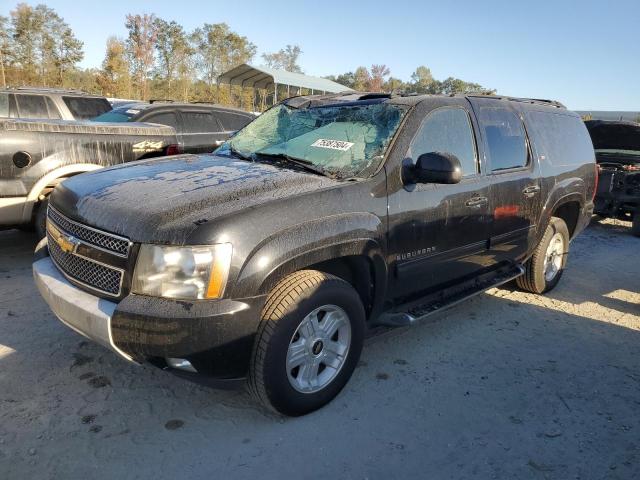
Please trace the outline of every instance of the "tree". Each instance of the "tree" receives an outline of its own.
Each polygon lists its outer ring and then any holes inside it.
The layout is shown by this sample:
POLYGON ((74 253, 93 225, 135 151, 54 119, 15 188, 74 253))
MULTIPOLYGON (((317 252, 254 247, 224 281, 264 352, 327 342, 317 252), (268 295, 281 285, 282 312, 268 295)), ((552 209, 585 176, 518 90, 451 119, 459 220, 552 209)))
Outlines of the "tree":
POLYGON ((127 98, 131 97, 131 77, 129 71, 129 64, 126 55, 126 45, 124 41, 114 37, 108 37, 106 45, 106 53, 105 58, 102 64, 102 69, 98 75, 97 81, 103 92, 110 96, 127 98))
POLYGON ((441 82, 439 93, 450 94, 466 94, 470 93, 489 94, 495 94, 495 90, 491 90, 483 87, 480 84, 468 82, 453 77, 449 77, 441 82))
POLYGON ((211 87, 222 73, 242 63, 249 63, 256 53, 256 46, 245 37, 231 31, 226 23, 210 24, 205 23, 202 27, 195 30, 191 38, 197 53, 197 64, 206 83, 211 87))
POLYGON ((2 87, 6 88, 6 74, 5 70, 9 60, 10 50, 11 46, 10 41, 11 36, 9 28, 9 20, 7 17, 0 15, 0 82, 2 87))
POLYGON ((351 89, 355 88, 355 76, 353 72, 346 72, 348 73, 341 74, 337 76, 333 76, 326 77, 329 79, 346 87, 351 89))
POLYGON ((298 45, 286 45, 285 48, 273 53, 266 53, 262 55, 266 65, 271 68, 281 69, 292 72, 302 73, 302 70, 298 63, 299 56, 303 53, 301 49, 298 45))
POLYGON ((359 91, 364 91, 368 90, 369 83, 371 79, 371 75, 366 67, 360 66, 355 71, 354 75, 353 88, 359 91))
POLYGON ((154 50, 157 34, 155 23, 156 17, 152 14, 148 14, 138 15, 127 15, 125 25, 128 31, 127 48, 131 61, 131 68, 137 83, 138 94, 144 100, 148 99, 147 81, 154 64, 154 50))
POLYGON ((64 81, 64 74, 83 59, 82 44, 74 35, 68 24, 52 9, 42 4, 38 5, 34 8, 21 2, 11 13, 11 28, 12 60, 21 70, 22 83, 30 83, 38 80, 45 85, 49 84, 62 85, 64 81))
POLYGON ((402 80, 392 77, 391 77, 383 84, 383 91, 395 93, 405 92, 407 89, 407 85, 402 80))
POLYGON ((419 66, 414 72, 411 76, 411 88, 413 92, 424 94, 425 93, 435 93, 435 84, 436 82, 432 75, 430 69, 425 66, 419 66))
POLYGON ((367 87, 369 91, 376 92, 382 92, 386 77, 390 76, 390 69, 385 65, 381 64, 379 65, 375 64, 371 66, 371 70, 370 79, 367 87))
POLYGON ((47 41, 43 42, 42 53, 43 58, 47 58, 49 66, 48 70, 45 74, 55 73, 54 82, 64 86, 64 79, 65 73, 72 69, 78 63, 83 59, 84 55, 82 48, 84 43, 76 38, 68 24, 52 10, 42 5, 38 5, 35 10, 42 16, 43 30, 43 37, 47 41))
POLYGON ((180 70, 184 71, 183 66, 189 63, 189 59, 195 52, 191 45, 183 27, 174 21, 168 22, 158 17, 155 21, 155 27, 157 34, 155 47, 158 54, 158 70, 162 78, 164 78, 170 86, 172 81, 176 79, 179 75, 180 70))
POLYGON ((23 77, 23 83, 29 83, 34 81, 37 76, 37 40, 41 30, 41 26, 33 8, 25 3, 19 3, 14 10, 10 12, 13 50, 12 53, 14 62, 21 68, 23 77))

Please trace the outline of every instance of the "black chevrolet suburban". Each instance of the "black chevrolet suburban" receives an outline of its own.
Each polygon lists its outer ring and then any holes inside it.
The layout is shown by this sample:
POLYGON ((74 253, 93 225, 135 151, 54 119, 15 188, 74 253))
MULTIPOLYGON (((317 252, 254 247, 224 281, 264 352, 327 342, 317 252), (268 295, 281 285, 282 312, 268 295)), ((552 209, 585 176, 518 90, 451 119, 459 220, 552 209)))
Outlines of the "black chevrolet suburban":
POLYGON ((147 362, 186 378, 220 382, 246 378, 250 392, 259 400, 282 414, 299 415, 318 409, 338 394, 355 370, 368 328, 407 325, 486 289, 513 280, 524 290, 544 294, 558 283, 566 263, 570 240, 585 228, 592 214, 597 172, 591 141, 581 118, 556 102, 491 96, 403 96, 351 93, 290 98, 264 113, 212 154, 178 156, 109 168, 66 180, 51 193, 46 239, 38 247, 33 268, 36 285, 55 314, 68 326, 134 362, 147 362))

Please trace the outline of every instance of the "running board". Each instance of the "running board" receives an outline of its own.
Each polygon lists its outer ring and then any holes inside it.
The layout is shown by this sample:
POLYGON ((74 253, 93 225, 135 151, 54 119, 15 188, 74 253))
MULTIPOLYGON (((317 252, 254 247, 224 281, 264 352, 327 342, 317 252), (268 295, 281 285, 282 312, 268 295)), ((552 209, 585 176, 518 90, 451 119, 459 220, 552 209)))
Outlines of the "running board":
POLYGON ((400 327, 411 325, 424 318, 437 312, 450 308, 467 299, 480 293, 508 282, 518 277, 524 273, 524 269, 521 265, 517 265, 505 270, 501 271, 484 280, 476 280, 467 286, 456 291, 449 296, 445 297, 439 296, 425 302, 424 299, 420 301, 411 303, 398 308, 399 311, 392 311, 381 315, 373 322, 373 326, 400 327))

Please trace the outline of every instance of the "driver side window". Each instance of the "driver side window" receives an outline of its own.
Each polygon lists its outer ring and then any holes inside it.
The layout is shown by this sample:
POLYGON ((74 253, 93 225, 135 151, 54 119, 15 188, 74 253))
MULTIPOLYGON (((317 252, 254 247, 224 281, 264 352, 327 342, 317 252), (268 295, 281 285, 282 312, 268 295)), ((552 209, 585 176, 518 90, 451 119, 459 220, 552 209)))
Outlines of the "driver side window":
POLYGON ((443 107, 430 112, 424 119, 409 148, 408 156, 416 162, 420 155, 432 152, 450 153, 455 155, 460 161, 463 176, 470 176, 478 174, 478 166, 474 135, 468 113, 463 108, 455 107, 443 107))

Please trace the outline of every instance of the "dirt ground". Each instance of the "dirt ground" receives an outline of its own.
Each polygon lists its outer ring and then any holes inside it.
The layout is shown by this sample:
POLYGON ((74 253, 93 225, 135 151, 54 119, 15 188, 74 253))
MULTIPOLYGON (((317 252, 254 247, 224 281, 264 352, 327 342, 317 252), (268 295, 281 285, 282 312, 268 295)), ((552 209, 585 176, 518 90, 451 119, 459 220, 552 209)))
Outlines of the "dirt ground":
POLYGON ((33 236, 15 231, 0 232, 0 479, 94 479, 305 478, 550 479, 640 479, 640 239, 631 236, 628 223, 597 221, 573 242, 568 267, 559 286, 545 298, 506 288, 494 289, 410 328, 395 330, 369 340, 352 380, 334 402, 316 413, 293 420, 264 412, 242 391, 219 391, 191 384, 148 366, 132 366, 101 347, 88 342, 56 320, 38 294, 31 278, 31 254, 35 241, 33 236))

